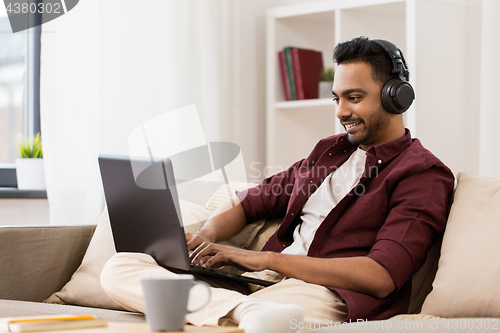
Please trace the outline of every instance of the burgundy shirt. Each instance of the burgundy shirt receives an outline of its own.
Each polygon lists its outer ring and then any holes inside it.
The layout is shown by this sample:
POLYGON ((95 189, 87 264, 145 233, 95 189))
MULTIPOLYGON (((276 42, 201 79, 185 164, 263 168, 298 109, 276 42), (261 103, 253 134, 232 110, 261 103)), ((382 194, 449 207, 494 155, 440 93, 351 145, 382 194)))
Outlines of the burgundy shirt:
MULTIPOLYGON (((396 290, 385 298, 381 299, 357 292, 336 288, 331 288, 339 293, 347 303, 348 309, 347 321, 361 319, 370 320, 385 319, 394 315, 407 312, 411 290, 411 278, 423 262, 427 250, 433 241, 443 232, 449 211, 454 184, 454 177, 451 171, 416 139, 412 139, 407 129, 405 136, 392 141, 368 148, 364 172, 358 184, 330 212, 317 230, 308 252, 308 256, 323 258, 366 256, 373 259, 387 269, 396 286, 396 290)), ((259 186, 238 193, 248 223, 285 215, 281 225, 262 250, 280 252, 293 242, 293 231, 301 221, 300 216, 302 207, 328 174, 334 171, 348 159, 358 146, 348 142, 346 133, 326 138, 319 142, 308 157, 295 163, 287 170, 265 179, 259 186)))

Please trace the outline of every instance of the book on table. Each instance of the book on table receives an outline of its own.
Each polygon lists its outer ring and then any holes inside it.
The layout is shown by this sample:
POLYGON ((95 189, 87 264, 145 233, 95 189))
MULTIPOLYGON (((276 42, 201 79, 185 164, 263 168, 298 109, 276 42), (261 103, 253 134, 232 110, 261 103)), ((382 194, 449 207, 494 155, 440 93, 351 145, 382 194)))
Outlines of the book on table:
POLYGON ((70 315, 48 315, 44 316, 22 317, 13 317, 0 319, 0 331, 7 332, 30 332, 47 331, 64 330, 86 328, 107 326, 109 320, 105 319, 101 319, 88 315, 82 315, 78 316, 70 315))

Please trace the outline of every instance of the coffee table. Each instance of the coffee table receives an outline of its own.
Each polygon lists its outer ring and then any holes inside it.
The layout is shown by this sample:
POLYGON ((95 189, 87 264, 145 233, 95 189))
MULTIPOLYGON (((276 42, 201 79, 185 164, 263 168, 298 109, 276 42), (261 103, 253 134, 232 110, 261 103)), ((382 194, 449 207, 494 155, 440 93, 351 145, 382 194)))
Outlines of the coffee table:
MULTIPOLYGON (((146 323, 135 323, 113 322, 109 322, 107 327, 102 327, 81 329, 50 331, 50 333, 151 333, 146 323)), ((244 330, 240 329, 237 327, 208 327, 210 326, 199 327, 188 325, 186 325, 184 331, 180 331, 174 332, 170 331, 170 333, 244 333, 244 330)))

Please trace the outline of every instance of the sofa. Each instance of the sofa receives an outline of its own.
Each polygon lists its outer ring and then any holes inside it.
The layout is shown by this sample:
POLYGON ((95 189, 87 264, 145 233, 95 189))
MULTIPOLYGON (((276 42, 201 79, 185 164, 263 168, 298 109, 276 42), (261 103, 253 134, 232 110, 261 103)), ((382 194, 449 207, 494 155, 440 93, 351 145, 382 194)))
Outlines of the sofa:
MULTIPOLYGON (((397 330, 410 332, 439 331, 487 331, 500 329, 500 263, 496 255, 500 252, 500 180, 467 173, 459 173, 448 223, 444 233, 429 249, 424 263, 412 278, 412 291, 408 313, 387 320, 338 324, 327 322, 301 325, 297 328, 320 332, 335 330, 346 330, 363 332, 397 330)), ((46 226, 0 227, 0 318, 27 315, 58 314, 89 314, 112 321, 145 322, 144 314, 128 312, 104 294, 99 284, 99 275, 105 262, 115 253, 108 216, 106 208, 96 225, 74 226, 46 226)), ((181 211, 186 231, 193 232, 201 227, 212 211, 230 199, 226 185, 216 182, 190 181, 178 185, 181 211)), ((241 233, 226 241, 225 244, 259 251, 279 225, 279 218, 248 225, 241 233)), ((240 190, 251 185, 244 183, 230 183, 231 191, 240 190)))

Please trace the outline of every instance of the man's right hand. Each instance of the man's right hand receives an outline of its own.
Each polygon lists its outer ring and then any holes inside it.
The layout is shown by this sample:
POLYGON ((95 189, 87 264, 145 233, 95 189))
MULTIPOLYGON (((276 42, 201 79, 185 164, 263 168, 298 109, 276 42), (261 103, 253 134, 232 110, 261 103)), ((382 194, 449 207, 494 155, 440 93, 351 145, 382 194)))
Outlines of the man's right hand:
POLYGON ((186 233, 185 236, 186 238, 188 251, 191 251, 195 249, 203 243, 206 242, 210 243, 214 243, 215 242, 212 238, 207 232, 202 232, 204 231, 200 229, 194 233, 186 233))
POLYGON ((236 206, 233 206, 231 202, 228 202, 217 209, 204 224, 203 227, 194 233, 185 233, 187 243, 188 251, 191 251, 195 249, 203 243, 215 243, 229 238, 235 235, 242 230, 246 223, 245 213, 238 200, 236 200, 236 206))

